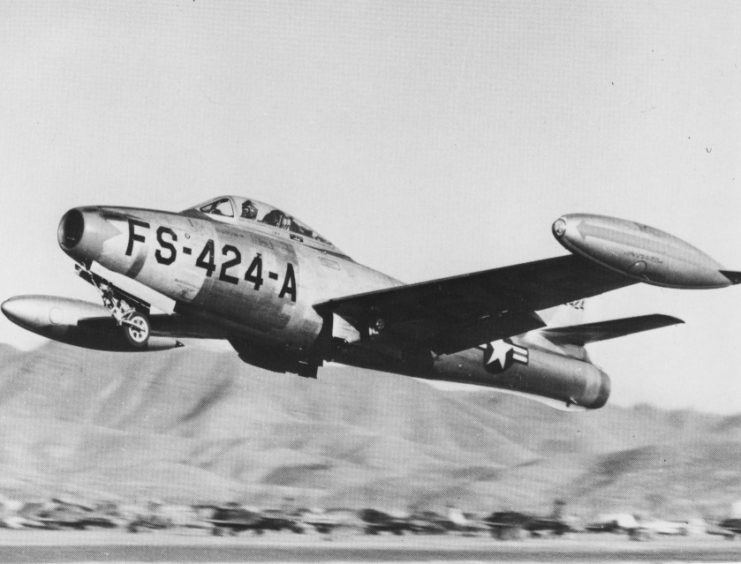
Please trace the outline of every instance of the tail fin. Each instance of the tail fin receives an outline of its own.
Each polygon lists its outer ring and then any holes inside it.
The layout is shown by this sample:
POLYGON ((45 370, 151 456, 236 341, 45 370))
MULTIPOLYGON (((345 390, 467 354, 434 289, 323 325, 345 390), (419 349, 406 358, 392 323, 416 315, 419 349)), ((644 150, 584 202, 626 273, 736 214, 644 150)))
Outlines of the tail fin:
POLYGON ((586 305, 586 300, 582 299, 551 308, 539 312, 540 317, 545 321, 548 326, 554 326, 577 325, 584 321, 586 305))

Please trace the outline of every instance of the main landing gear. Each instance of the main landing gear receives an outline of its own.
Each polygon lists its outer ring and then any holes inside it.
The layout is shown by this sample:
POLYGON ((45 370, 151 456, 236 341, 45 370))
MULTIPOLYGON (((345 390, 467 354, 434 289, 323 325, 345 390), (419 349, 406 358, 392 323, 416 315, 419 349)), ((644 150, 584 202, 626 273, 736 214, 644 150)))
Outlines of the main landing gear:
POLYGON ((122 330, 123 336, 131 347, 136 349, 146 347, 151 333, 149 318, 150 304, 121 289, 83 265, 76 264, 75 268, 78 275, 97 289, 101 297, 103 303, 122 330))

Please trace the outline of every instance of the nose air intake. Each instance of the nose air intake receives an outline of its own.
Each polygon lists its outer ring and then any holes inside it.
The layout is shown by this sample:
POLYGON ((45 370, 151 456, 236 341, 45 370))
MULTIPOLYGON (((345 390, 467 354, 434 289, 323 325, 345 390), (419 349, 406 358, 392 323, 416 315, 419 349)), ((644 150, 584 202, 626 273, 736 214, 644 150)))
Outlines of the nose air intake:
POLYGON ((70 208, 62 217, 58 226, 57 237, 60 248, 77 262, 101 261, 104 250, 104 244, 112 238, 122 233, 121 228, 114 225, 106 215, 97 207, 70 208))
POLYGON ((83 215, 78 209, 72 209, 63 216, 58 227, 58 241, 61 247, 66 251, 74 249, 81 240, 84 232, 85 224, 83 215))

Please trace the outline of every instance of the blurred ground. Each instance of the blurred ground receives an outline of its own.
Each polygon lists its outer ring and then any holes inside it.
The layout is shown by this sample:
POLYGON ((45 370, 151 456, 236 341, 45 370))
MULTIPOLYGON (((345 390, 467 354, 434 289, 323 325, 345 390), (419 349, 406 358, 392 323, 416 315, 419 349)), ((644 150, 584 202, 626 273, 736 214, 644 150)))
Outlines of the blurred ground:
POLYGON ((726 541, 716 537, 661 538, 646 542, 635 542, 622 535, 582 535, 561 539, 530 539, 522 541, 500 542, 484 537, 447 536, 443 538, 382 536, 373 538, 363 537, 348 537, 329 540, 318 535, 293 535, 267 534, 259 538, 248 535, 230 538, 213 537, 203 532, 184 531, 134 535, 119 531, 88 532, 34 531, 0 531, 0 562, 324 562, 329 561, 352 562, 432 562, 437 561, 480 562, 487 561, 510 562, 551 562, 555 561, 600 562, 737 562, 741 560, 741 542, 726 541))

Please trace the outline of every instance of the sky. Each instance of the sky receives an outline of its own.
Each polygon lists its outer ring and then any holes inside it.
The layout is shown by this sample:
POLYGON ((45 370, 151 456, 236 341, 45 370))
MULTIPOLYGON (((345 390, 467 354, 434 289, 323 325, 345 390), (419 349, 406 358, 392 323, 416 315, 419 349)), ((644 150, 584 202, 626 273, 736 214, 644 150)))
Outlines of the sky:
MULTIPOLYGON (((242 194, 287 209, 357 260, 409 283, 565 254, 551 234, 550 225, 562 213, 587 212, 632 219, 675 234, 707 252, 727 268, 741 270, 741 69, 741 5, 733 2, 461 2, 453 1, 325 2, 12 2, 0 2, 0 188, 5 213, 0 224, 0 300, 17 294, 52 294, 97 301, 94 291, 74 275, 72 261, 57 247, 56 229, 63 212, 75 206, 100 203, 179 211, 219 194, 242 194)), ((589 300, 588 321, 657 312, 681 317, 686 324, 591 346, 592 359, 613 377, 613 404, 644 403, 725 413, 741 412, 741 287, 714 291, 678 291, 640 285, 589 300)), ((1 318, 0 341, 28 350, 44 341, 1 318)))

